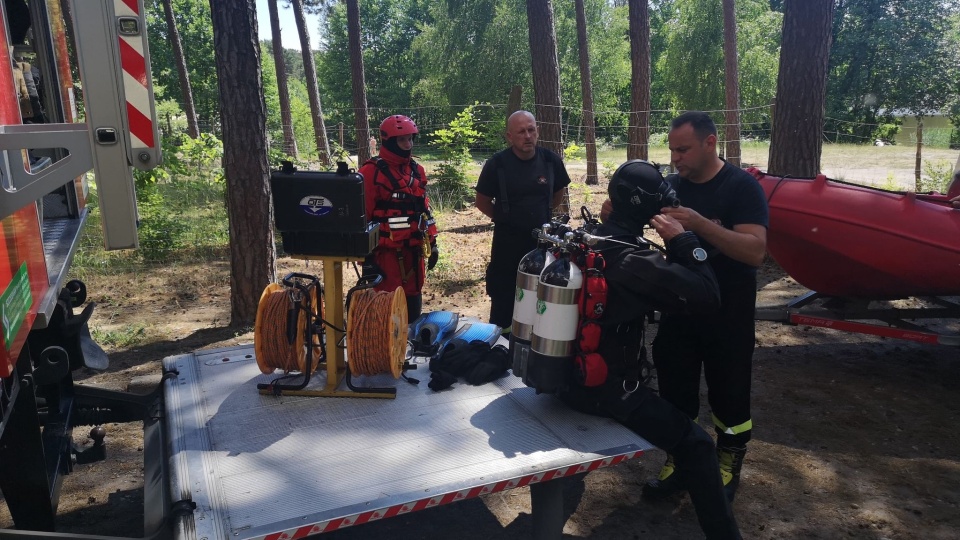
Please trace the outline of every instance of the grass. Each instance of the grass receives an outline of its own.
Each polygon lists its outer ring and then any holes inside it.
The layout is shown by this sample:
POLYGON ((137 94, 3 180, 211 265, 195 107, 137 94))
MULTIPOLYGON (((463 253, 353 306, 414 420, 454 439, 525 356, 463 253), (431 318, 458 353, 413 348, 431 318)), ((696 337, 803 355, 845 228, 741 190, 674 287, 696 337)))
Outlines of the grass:
POLYGON ((147 341, 148 338, 145 325, 141 324, 135 324, 131 325, 127 325, 115 330, 107 330, 95 327, 91 328, 91 336, 97 343, 103 346, 117 348, 127 348, 141 344, 147 341))

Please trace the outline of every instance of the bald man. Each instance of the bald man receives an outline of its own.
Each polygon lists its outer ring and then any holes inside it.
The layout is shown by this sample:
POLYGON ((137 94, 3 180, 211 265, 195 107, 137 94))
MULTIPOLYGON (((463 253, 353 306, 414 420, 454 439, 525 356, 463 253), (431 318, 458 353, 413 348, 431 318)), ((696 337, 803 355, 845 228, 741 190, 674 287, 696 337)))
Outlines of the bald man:
POLYGON ((510 331, 512 320, 517 268, 523 256, 537 246, 532 231, 550 220, 552 208, 559 204, 570 179, 559 155, 545 148, 537 146, 538 132, 535 117, 529 111, 517 111, 509 117, 505 136, 510 145, 487 160, 480 174, 476 188, 476 207, 495 222, 490 262, 486 274, 486 290, 491 299, 490 322, 510 331))

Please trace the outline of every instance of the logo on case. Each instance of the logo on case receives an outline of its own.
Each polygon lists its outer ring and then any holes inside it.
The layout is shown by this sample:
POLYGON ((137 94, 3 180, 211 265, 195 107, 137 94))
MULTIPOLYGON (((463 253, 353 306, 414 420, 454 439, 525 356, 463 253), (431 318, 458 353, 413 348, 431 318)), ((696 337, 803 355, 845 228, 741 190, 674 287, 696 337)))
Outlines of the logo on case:
POLYGON ((308 195, 301 199, 299 204, 301 209, 307 214, 313 216, 323 216, 329 213, 333 210, 332 202, 324 196, 312 195, 308 195))

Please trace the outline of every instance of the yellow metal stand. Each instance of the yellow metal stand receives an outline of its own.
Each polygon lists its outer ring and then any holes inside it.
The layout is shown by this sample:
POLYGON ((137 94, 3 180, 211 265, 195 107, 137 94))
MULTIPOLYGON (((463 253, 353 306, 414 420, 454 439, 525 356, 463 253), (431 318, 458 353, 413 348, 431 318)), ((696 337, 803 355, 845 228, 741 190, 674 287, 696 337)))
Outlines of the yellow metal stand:
MULTIPOLYGON (((338 389, 346 372, 346 363, 343 349, 337 346, 338 338, 335 328, 345 328, 343 282, 343 262, 361 262, 363 258, 352 258, 302 255, 291 255, 295 258, 307 260, 320 260, 323 266, 323 276, 325 316, 330 325, 324 325, 325 341, 325 364, 327 379, 323 390, 282 390, 281 395, 332 397, 371 398, 391 399, 395 398, 395 392, 369 392, 338 389)), ((276 392, 271 389, 259 389, 260 394, 271 395, 276 392)))

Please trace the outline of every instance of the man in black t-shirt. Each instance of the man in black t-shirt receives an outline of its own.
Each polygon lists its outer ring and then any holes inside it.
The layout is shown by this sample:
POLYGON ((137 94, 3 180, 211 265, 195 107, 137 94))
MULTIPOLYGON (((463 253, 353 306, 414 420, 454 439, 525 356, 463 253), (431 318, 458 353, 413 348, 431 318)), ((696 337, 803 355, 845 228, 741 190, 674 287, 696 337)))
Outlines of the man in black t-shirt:
POLYGON ((512 321, 517 269, 522 257, 537 246, 532 231, 550 220, 552 208, 559 204, 570 179, 560 157, 550 150, 537 146, 538 134, 535 118, 529 111, 517 111, 508 118, 506 137, 511 146, 497 153, 484 164, 476 188, 476 207, 494 221, 494 231, 490 262, 486 272, 486 290, 491 299, 490 322, 509 331, 512 321))
MULTIPOLYGON (((717 153, 716 125, 706 113, 694 111, 685 113, 673 120, 668 138, 672 162, 679 173, 666 178, 675 190, 681 206, 663 209, 663 214, 679 221, 687 231, 693 231, 707 250, 721 293, 721 312, 710 315, 663 314, 652 349, 661 396, 694 419, 699 415, 700 374, 702 369, 707 383, 709 403, 715 430, 722 477, 728 498, 732 501, 739 483, 740 471, 752 428, 750 405, 752 358, 755 342, 754 316, 756 299, 756 270, 765 257, 768 210, 766 198, 758 182, 743 170, 722 160, 717 153)), ((644 486, 644 496, 656 498, 679 492, 686 488, 675 473, 672 460, 668 459, 658 478, 644 486)))
MULTIPOLYGON (((662 214, 678 221, 686 231, 694 232, 708 252, 708 259, 716 276, 721 296, 720 312, 707 315, 663 314, 652 349, 660 395, 691 418, 699 417, 700 374, 702 369, 708 386, 708 398, 715 430, 722 478, 728 499, 733 501, 739 482, 739 476, 752 428, 750 405, 752 358, 755 342, 756 270, 765 256, 769 216, 766 198, 758 182, 745 171, 726 162, 718 156, 716 125, 704 112, 692 111, 683 114, 672 121, 668 138, 672 162, 679 173, 666 177, 680 202, 680 206, 662 208, 662 214)), ((643 493, 646 498, 662 498, 683 492, 688 488, 677 472, 673 456, 669 456, 658 477, 644 485, 643 493)), ((606 222, 613 208, 608 199, 601 210, 601 218, 606 222)))

